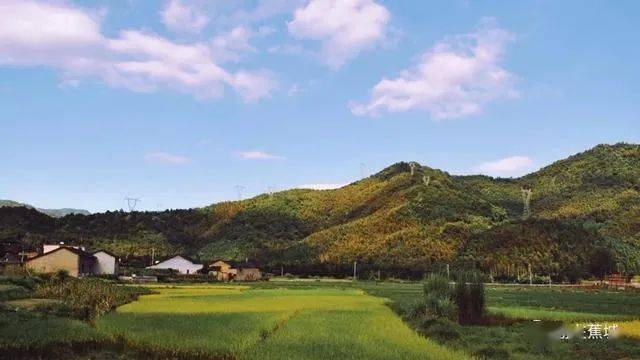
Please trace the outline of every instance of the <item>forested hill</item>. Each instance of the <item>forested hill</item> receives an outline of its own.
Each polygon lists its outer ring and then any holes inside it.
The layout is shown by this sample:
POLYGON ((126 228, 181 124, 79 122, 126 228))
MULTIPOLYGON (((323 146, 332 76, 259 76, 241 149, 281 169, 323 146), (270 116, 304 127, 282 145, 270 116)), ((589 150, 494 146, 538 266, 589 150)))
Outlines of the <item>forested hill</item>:
POLYGON ((234 202, 225 202, 198 209, 157 212, 110 212, 88 215, 70 215, 55 219, 28 208, 0 208, 0 240, 15 240, 31 245, 58 241, 108 249, 122 256, 146 256, 152 247, 161 255, 182 253, 208 260, 219 257, 236 259, 253 258, 265 264, 314 269, 340 268, 356 260, 368 268, 421 270, 440 267, 445 263, 455 267, 476 267, 498 276, 512 276, 523 273, 530 265, 535 273, 565 280, 615 270, 640 272, 640 145, 619 144, 599 146, 555 163, 527 176, 515 179, 497 179, 485 176, 452 176, 445 172, 412 163, 397 163, 370 177, 336 190, 290 190, 234 202))

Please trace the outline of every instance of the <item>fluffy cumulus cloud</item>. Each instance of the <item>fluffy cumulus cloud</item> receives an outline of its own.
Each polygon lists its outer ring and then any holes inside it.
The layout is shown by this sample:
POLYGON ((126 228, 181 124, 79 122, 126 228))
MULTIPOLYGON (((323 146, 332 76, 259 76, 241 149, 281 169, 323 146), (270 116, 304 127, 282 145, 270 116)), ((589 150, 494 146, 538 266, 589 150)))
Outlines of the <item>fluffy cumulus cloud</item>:
POLYGON ((482 163, 475 167, 473 170, 480 173, 493 176, 514 176, 523 175, 533 169, 534 162, 531 158, 524 156, 512 156, 501 159, 482 163))
POLYGON ((277 155, 276 155, 261 151, 244 151, 246 152, 241 152, 240 151, 239 156, 245 159, 256 160, 279 160, 284 159, 284 157, 277 155))
POLYGON ((301 39, 309 39, 321 41, 322 45, 321 55, 323 60, 332 68, 338 68, 350 59, 354 58, 363 50, 372 46, 385 37, 386 26, 390 18, 389 10, 372 0, 312 0, 304 6, 297 8, 294 13, 294 19, 287 23, 289 32, 294 36, 301 39))
POLYGON ((455 36, 438 43, 420 57, 418 62, 412 68, 402 71, 399 76, 391 79, 384 78, 372 88, 370 101, 364 104, 351 102, 350 107, 352 112, 357 115, 379 115, 382 111, 393 112, 403 112, 411 110, 424 110, 437 119, 448 119, 464 117, 480 113, 486 104, 497 99, 516 97, 517 93, 514 88, 514 75, 501 67, 500 63, 504 55, 506 44, 513 40, 512 34, 498 27, 494 19, 484 19, 474 33, 455 36))
POLYGON ((5 0, 0 2, 0 65, 29 66, 49 66, 61 71, 64 84, 76 84, 85 79, 98 79, 112 86, 122 87, 137 91, 153 91, 160 88, 165 88, 191 94, 199 98, 212 98, 221 96, 226 87, 233 89, 246 101, 254 101, 267 96, 277 85, 268 71, 226 70, 216 61, 213 48, 208 43, 178 43, 155 34, 136 30, 123 30, 115 37, 108 37, 101 34, 99 17, 84 9, 62 4, 28 0, 5 0))
POLYGON ((168 153, 164 152, 156 152, 150 153, 145 155, 144 158, 146 161, 159 163, 163 163, 173 165, 181 165, 189 163, 191 161, 189 158, 182 156, 168 153))
POLYGON ((170 0, 166 2, 160 14, 163 22, 168 29, 178 32, 182 32, 199 33, 209 22, 209 17, 202 11, 192 4, 185 3, 181 0, 170 0))

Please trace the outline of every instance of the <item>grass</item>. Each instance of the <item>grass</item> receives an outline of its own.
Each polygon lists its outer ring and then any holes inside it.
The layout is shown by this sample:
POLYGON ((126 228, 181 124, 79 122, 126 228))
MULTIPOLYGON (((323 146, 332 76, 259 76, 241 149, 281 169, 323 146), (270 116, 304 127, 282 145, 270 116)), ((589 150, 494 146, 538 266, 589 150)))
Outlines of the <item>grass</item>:
MULTIPOLYGON (((0 351, 8 349, 10 354, 45 354, 53 348, 60 352, 58 358, 76 358, 89 348, 98 348, 100 358, 110 359, 124 356, 144 358, 324 359, 328 358, 361 359, 407 359, 416 358, 457 359, 475 357, 522 359, 613 358, 640 358, 640 296, 635 292, 534 287, 487 286, 487 301, 490 312, 522 320, 515 323, 507 321, 498 326, 460 326, 452 322, 429 327, 418 320, 401 319, 406 308, 422 295, 421 283, 310 281, 271 281, 243 285, 166 285, 146 286, 142 289, 131 288, 132 293, 155 291, 98 318, 93 327, 90 323, 49 315, 45 316, 26 311, 0 311, 0 351), (542 347, 530 339, 533 318, 568 323, 595 321, 619 324, 622 338, 616 340, 553 342, 542 347)), ((37 298, 5 301, 5 308, 40 309, 44 306, 37 298)), ((93 358, 94 353, 83 358, 93 358)))
POLYGON ((384 304, 384 300, 368 295, 357 289, 260 289, 232 286, 180 286, 172 288, 153 288, 160 294, 143 296, 139 301, 125 305, 99 319, 97 326, 101 331, 124 340, 134 347, 152 348, 161 353, 197 357, 212 356, 271 359, 323 359, 328 358, 373 359, 401 358, 406 359, 458 359, 467 358, 460 352, 454 352, 421 337, 409 328, 384 304))
POLYGON ((14 285, 0 284, 0 301, 4 301, 23 298, 29 296, 29 291, 22 286, 14 285))
POLYGON ((29 354, 33 356, 47 354, 51 355, 60 349, 91 345, 107 341, 105 337, 85 322, 71 319, 51 316, 45 316, 25 311, 1 311, 0 316, 0 348, 6 354, 12 354, 17 357, 21 354, 29 354))

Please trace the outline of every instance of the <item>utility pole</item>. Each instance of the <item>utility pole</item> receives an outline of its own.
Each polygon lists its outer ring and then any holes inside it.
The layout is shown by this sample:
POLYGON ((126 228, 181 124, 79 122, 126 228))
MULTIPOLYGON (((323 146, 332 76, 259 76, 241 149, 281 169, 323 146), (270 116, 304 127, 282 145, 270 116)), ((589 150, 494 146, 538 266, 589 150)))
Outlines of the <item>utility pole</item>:
POLYGON ((529 280, 529 284, 532 285, 532 272, 531 263, 529 263, 528 266, 529 280))
POLYGON ((151 263, 151 265, 152 267, 155 263, 155 247, 152 247, 151 263))
POLYGON ((450 269, 449 264, 446 264, 447 279, 450 279, 450 269))
POLYGON ((356 281, 357 279, 357 261, 354 261, 353 274, 353 281, 356 281))
POLYGON ((530 202, 532 194, 532 189, 528 188, 523 188, 522 187, 521 192, 523 203, 523 216, 524 220, 529 218, 531 213, 530 208, 530 202))

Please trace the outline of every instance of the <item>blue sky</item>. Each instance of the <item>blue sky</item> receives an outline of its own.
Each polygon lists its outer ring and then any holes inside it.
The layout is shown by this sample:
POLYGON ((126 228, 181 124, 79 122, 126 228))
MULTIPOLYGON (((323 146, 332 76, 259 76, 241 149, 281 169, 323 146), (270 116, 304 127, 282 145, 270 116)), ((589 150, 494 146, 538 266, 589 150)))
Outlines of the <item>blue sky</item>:
POLYGON ((456 174, 483 173, 498 176, 518 176, 600 143, 640 142, 640 59, 639 3, 634 1, 484 1, 400 2, 364 0, 184 1, 69 1, 1 0, 0 9, 0 198, 26 202, 43 208, 73 207, 99 211, 125 208, 124 197, 141 197, 140 209, 187 208, 238 198, 238 185, 244 198, 267 191, 301 186, 330 187, 354 181, 398 161, 415 161, 456 174))

